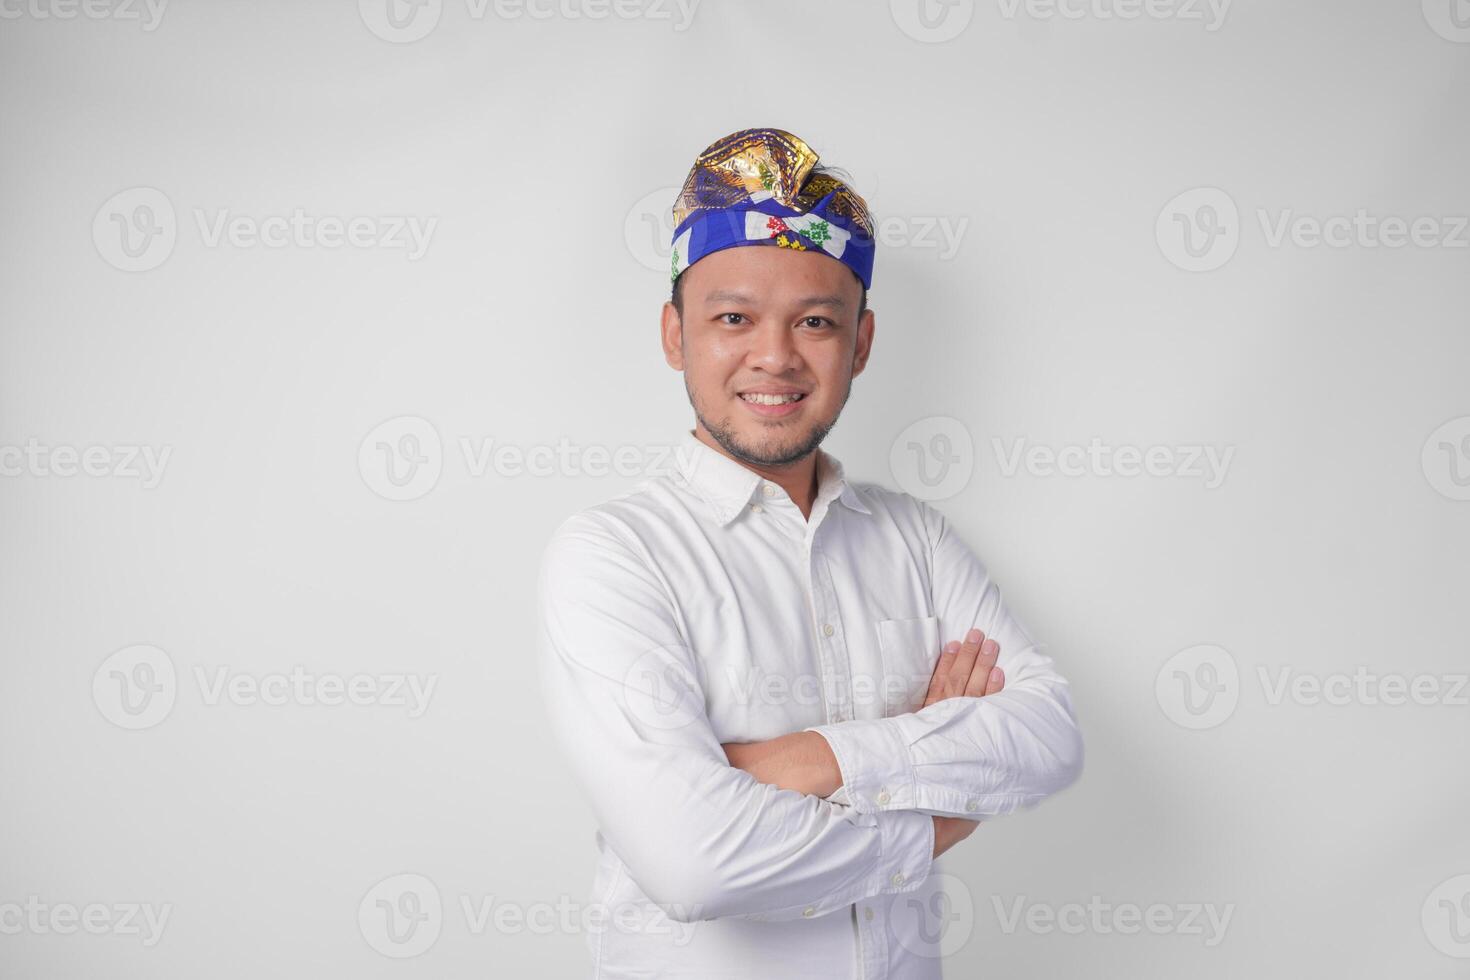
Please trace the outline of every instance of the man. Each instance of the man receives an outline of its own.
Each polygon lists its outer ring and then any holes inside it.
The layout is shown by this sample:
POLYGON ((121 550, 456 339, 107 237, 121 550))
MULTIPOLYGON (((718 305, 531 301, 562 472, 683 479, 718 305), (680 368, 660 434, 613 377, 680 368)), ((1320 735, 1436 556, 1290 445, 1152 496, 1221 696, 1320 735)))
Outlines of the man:
POLYGON ((865 303, 873 266, 872 222, 864 202, 790 132, 762 129, 737 132, 700 155, 676 203, 672 295, 660 322, 665 360, 682 373, 697 425, 679 438, 680 468, 562 522, 542 557, 538 591, 541 676, 553 729, 596 813, 599 856, 589 934, 597 978, 939 978, 936 858, 973 831, 978 820, 1033 805, 1076 779, 1084 756, 1066 682, 1006 608, 995 582, 937 509, 904 493, 846 480, 840 462, 819 448, 869 358, 876 319, 865 303))

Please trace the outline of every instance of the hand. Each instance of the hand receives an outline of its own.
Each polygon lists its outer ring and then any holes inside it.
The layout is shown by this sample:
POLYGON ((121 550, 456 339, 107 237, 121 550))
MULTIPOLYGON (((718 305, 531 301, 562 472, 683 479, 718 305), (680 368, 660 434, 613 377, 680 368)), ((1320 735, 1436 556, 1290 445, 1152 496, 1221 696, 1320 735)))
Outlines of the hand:
POLYGON ((760 782, 818 797, 825 797, 835 792, 842 783, 840 768, 827 740, 820 733, 803 731, 764 741, 745 743, 721 743, 730 766, 747 771, 760 782))
POLYGON ((937 858, 947 850, 967 837, 979 826, 979 821, 958 817, 948 817, 933 815, 935 841, 933 857, 937 858))
POLYGON ((995 666, 1000 650, 996 640, 986 638, 979 629, 971 629, 963 643, 952 641, 945 645, 933 674, 923 707, 945 699, 960 696, 979 697, 1000 692, 1004 686, 1003 670, 995 666))

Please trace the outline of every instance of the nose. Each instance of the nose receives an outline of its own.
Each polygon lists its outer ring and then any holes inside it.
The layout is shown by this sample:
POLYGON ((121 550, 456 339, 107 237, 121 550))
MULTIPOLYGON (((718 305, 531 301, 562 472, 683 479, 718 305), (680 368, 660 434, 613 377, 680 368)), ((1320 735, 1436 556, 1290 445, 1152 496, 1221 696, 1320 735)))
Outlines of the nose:
POLYGON ((780 375, 799 367, 801 359, 795 342, 794 331, 780 320, 771 319, 752 333, 752 346, 747 359, 750 366, 760 368, 773 375, 780 375))

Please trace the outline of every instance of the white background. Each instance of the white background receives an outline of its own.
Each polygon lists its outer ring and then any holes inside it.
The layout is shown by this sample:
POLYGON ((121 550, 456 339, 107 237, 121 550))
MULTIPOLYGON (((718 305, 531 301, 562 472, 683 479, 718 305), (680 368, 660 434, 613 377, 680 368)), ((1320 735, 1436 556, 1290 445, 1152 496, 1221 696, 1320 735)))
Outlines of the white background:
POLYGON ((689 18, 672 0, 479 5, 340 0, 79 8, 61 0, 0 2, 0 464, 0 975, 29 978, 585 976, 587 956, 579 930, 467 918, 463 905, 521 912, 585 903, 593 862, 591 815, 546 736, 536 680, 531 605, 539 549, 562 518, 637 482, 556 464, 545 476, 475 464, 482 447, 661 447, 693 424, 681 378, 664 364, 656 341, 673 192, 701 147, 740 127, 786 127, 850 174, 886 229, 870 298, 879 319, 873 358, 827 444, 855 476, 920 492, 904 454, 947 425, 959 474, 937 499, 1072 682, 1089 754, 1081 782, 1037 810, 986 825, 942 863, 959 883, 949 977, 1470 977, 1470 789, 1466 761, 1465 620, 1470 570, 1470 359, 1466 181, 1470 11, 1466 4, 1239 0, 1220 14, 1202 3, 870 3, 703 0, 689 18), (263 679, 299 668, 314 679, 433 679, 427 705, 269 703, 213 692, 219 678, 263 679), (1166 905, 1179 928, 1126 935, 1106 916, 1079 929, 1003 924, 1019 907, 1166 905), (1171 446, 1174 472, 1126 476, 1090 462, 1071 475, 1007 456, 1023 450, 1171 446), (373 932, 374 888, 402 873, 442 906, 410 949, 373 932), (1313 246, 1309 224, 1362 213, 1373 222, 1432 218, 1420 241, 1391 248, 1376 230, 1313 246), (327 228, 269 247, 210 234, 222 216, 246 229, 298 211, 327 228), (1339 705, 1276 689, 1282 678, 1350 676, 1367 670, 1339 705), (139 661, 155 667, 155 718, 126 714, 118 698, 139 661), (1438 703, 1383 704, 1383 675, 1436 686, 1438 703), (1180 925, 1188 905, 1232 910, 1219 943, 1180 925), (151 946, 114 908, 168 906, 166 928, 151 946), (1181 466, 1189 446, 1232 452, 1217 485, 1181 466), (392 243, 394 218, 434 223, 420 256, 392 243), (113 927, 65 932, 66 912, 101 903, 113 927), (331 223, 366 218, 364 244, 328 247, 331 223), (413 480, 394 486, 383 451, 421 457, 413 480), (66 449, 103 448, 88 475, 66 449), (149 479, 143 449, 167 460, 149 479))

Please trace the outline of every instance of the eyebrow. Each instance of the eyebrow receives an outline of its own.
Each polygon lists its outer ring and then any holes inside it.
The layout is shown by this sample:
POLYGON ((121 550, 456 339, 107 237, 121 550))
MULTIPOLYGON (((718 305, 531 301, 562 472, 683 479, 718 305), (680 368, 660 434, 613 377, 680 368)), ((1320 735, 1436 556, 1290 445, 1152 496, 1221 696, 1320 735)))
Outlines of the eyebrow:
MULTIPOLYGON (((839 295, 816 295, 801 298, 797 301, 799 306, 808 307, 818 306, 838 310, 845 310, 849 304, 839 295)), ((738 304, 751 304, 755 302, 751 296, 737 291, 729 290, 716 290, 706 295, 705 299, 707 303, 727 302, 738 304)))

